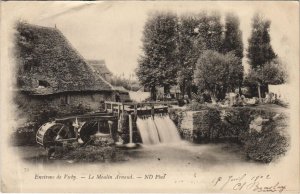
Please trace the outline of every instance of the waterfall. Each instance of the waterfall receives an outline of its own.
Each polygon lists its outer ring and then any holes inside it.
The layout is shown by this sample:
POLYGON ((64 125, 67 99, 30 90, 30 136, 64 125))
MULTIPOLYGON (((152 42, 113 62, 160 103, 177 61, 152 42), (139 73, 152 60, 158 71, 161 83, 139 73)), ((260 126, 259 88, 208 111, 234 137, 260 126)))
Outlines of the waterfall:
POLYGON ((171 134, 169 134, 169 130, 167 124, 166 126, 165 118, 157 116, 155 116, 155 122, 156 128, 160 137, 161 142, 164 143, 171 142, 171 134))
POLYGON ((141 135, 142 140, 144 144, 157 144, 160 142, 159 139, 158 133, 154 122, 151 116, 147 118, 143 119, 138 118, 137 121, 137 128, 138 128, 141 135))
POLYGON ((150 117, 147 120, 148 126, 148 130, 150 138, 150 143, 153 144, 158 144, 160 142, 159 139, 158 133, 153 119, 154 118, 150 117))
POLYGON ((159 117, 161 116, 155 116, 155 119, 154 119, 159 135, 161 138, 161 142, 164 143, 176 142, 180 141, 180 138, 177 127, 169 117, 170 116, 159 117))
POLYGON ((158 116, 143 118, 138 118, 137 121, 137 127, 140 133, 142 140, 143 144, 149 145, 150 144, 169 143, 176 142, 180 141, 180 136, 179 136, 177 128, 173 122, 169 117, 168 115, 166 116, 158 116))

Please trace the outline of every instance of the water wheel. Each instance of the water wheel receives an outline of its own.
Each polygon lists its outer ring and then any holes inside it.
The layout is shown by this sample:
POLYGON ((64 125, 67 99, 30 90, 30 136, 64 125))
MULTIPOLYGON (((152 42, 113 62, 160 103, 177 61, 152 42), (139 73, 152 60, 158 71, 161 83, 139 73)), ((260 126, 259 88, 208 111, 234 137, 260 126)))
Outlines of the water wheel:
POLYGON ((39 128, 36 135, 36 139, 37 143, 41 145, 45 148, 49 148, 52 146, 57 146, 62 144, 62 143, 55 140, 58 140, 60 138, 67 138, 68 132, 69 131, 68 127, 61 123, 49 122, 47 123, 46 123, 39 128))
POLYGON ((87 142, 92 138, 90 137, 96 134, 102 134, 106 136, 110 135, 110 132, 109 127, 107 122, 99 122, 93 121, 95 122, 86 122, 81 128, 79 133, 81 138, 84 141, 82 142, 87 142))

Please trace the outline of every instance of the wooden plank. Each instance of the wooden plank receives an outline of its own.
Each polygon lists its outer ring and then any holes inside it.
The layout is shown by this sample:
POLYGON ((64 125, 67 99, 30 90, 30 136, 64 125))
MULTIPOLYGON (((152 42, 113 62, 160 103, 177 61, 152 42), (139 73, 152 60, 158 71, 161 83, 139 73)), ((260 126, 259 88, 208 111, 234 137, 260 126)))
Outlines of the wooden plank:
POLYGON ((106 115, 100 116, 102 115, 98 116, 83 115, 81 116, 75 116, 67 117, 63 118, 55 119, 56 122, 71 121, 75 121, 76 117, 79 121, 94 120, 96 121, 111 120, 115 120, 118 118, 115 116, 104 116, 106 115))
POLYGON ((155 102, 157 101, 143 102, 138 103, 136 102, 124 102, 122 103, 118 102, 106 101, 103 103, 113 105, 163 105, 176 104, 179 102, 175 101, 167 101, 155 102))

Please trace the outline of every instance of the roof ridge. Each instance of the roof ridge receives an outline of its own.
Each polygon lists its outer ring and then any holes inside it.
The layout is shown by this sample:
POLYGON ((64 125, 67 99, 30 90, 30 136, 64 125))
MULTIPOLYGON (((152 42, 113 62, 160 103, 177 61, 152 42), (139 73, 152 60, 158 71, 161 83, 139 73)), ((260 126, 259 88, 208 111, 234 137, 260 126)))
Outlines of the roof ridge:
POLYGON ((25 22, 19 22, 22 24, 34 27, 36 27, 44 29, 50 29, 54 30, 59 31, 59 29, 55 27, 46 26, 36 25, 38 24, 33 24, 25 22))

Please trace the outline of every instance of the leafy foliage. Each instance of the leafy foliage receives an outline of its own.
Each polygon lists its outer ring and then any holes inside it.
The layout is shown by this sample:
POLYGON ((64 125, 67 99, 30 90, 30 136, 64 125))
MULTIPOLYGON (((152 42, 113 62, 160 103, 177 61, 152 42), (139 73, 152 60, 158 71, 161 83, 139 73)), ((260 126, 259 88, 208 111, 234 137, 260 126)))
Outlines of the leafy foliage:
POLYGON ((222 49, 224 53, 230 52, 233 51, 236 56, 242 60, 243 56, 243 50, 242 33, 240 29, 239 28, 240 23, 238 17, 235 15, 231 13, 230 13, 226 15, 225 22, 225 35, 223 43, 223 47, 222 49))
POLYGON ((177 23, 177 16, 171 13, 156 13, 149 18, 144 27, 143 48, 144 53, 140 58, 138 62, 139 66, 137 70, 137 75, 142 85, 150 87, 160 86, 167 87, 176 83, 176 79, 177 69, 176 53, 177 23))
POLYGON ((287 73, 285 68, 281 61, 279 59, 275 59, 270 62, 268 62, 261 67, 257 67, 256 69, 251 69, 247 75, 245 79, 245 83, 247 84, 248 83, 257 85, 258 84, 262 85, 265 84, 281 84, 287 81, 287 73))
POLYGON ((188 93, 191 97, 191 89, 193 84, 194 72, 197 61, 203 51, 209 49, 217 51, 221 51, 222 47, 222 33, 223 27, 220 14, 216 12, 208 15, 204 12, 198 14, 180 16, 178 19, 175 14, 167 13, 157 13, 148 19, 144 28, 143 49, 144 53, 139 60, 139 67, 137 70, 138 77, 142 85, 152 88, 156 86, 162 86, 166 88, 170 86, 178 83, 183 94, 188 93))
POLYGON ((216 12, 210 15, 208 15, 204 12, 196 15, 185 15, 181 16, 179 22, 178 56, 179 71, 178 72, 178 82, 180 86, 182 93, 191 96, 191 88, 193 83, 193 79, 195 67, 198 59, 204 50, 211 49, 211 50, 220 51, 222 43, 222 29, 223 27, 220 20, 220 15, 216 12))
POLYGON ((269 163, 274 160, 285 154, 289 146, 289 137, 284 131, 287 127, 287 121, 286 123, 287 118, 282 114, 275 120, 271 120, 263 126, 263 128, 261 132, 254 131, 242 134, 241 136, 241 140, 243 144, 243 148, 245 151, 248 159, 260 162, 269 163))
POLYGON ((206 45, 207 49, 211 50, 218 51, 220 52, 222 47, 222 40, 223 42, 222 36, 223 26, 221 23, 221 15, 217 12, 215 12, 209 16, 208 17, 208 25, 207 34, 205 38, 206 42, 206 45))
POLYGON ((200 34, 200 27, 204 27, 207 20, 204 18, 208 17, 204 14, 202 14, 197 16, 193 15, 185 15, 180 17, 179 31, 178 50, 178 63, 179 65, 178 78, 177 80, 183 94, 190 93, 190 88, 192 84, 194 71, 197 60, 199 57, 201 52, 205 47, 204 38, 206 31, 202 29, 200 34))
POLYGON ((278 116, 278 110, 273 109, 247 107, 239 108, 219 108, 217 107, 213 108, 205 107, 200 103, 197 110, 193 115, 193 130, 181 128, 181 123, 185 118, 187 114, 178 109, 176 112, 181 118, 178 125, 180 128, 179 130, 183 138, 196 143, 211 142, 218 142, 227 141, 239 143, 240 151, 245 154, 245 159, 257 161, 257 162, 270 163, 286 153, 289 147, 290 139, 287 131, 288 125, 288 115, 281 113, 278 116), (250 123, 258 116, 268 120, 262 123, 262 131, 257 131, 250 128, 250 123))
POLYGON ((112 162, 123 161, 125 160, 125 156, 123 151, 114 147, 105 145, 103 146, 88 145, 83 147, 75 143, 76 144, 64 145, 61 149, 57 149, 54 155, 55 159, 68 160, 74 160, 74 162, 108 162, 106 161, 112 162))
POLYGON ((243 76, 243 66, 242 62, 243 56, 243 48, 242 33, 240 29, 239 28, 240 23, 239 22, 239 18, 235 15, 231 13, 226 14, 225 23, 225 34, 223 42, 222 53, 227 53, 232 52, 235 56, 239 58, 239 68, 236 70, 239 71, 237 79, 239 80, 238 86, 242 86, 243 76))
POLYGON ((271 38, 270 37, 269 31, 270 29, 271 21, 267 20, 264 19, 261 14, 257 13, 256 13, 252 21, 252 29, 251 36, 248 41, 249 44, 247 57, 248 57, 250 65, 254 69, 261 67, 268 62, 272 60, 277 56, 274 52, 270 43, 271 38))
POLYGON ((196 84, 203 90, 207 90, 211 93, 213 97, 220 98, 224 97, 226 91, 235 87, 238 86, 242 78, 243 68, 240 64, 240 60, 233 53, 223 54, 214 51, 209 50, 204 52, 202 56, 198 59, 197 66, 195 73, 196 84))

